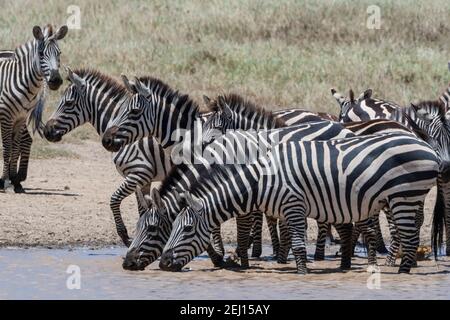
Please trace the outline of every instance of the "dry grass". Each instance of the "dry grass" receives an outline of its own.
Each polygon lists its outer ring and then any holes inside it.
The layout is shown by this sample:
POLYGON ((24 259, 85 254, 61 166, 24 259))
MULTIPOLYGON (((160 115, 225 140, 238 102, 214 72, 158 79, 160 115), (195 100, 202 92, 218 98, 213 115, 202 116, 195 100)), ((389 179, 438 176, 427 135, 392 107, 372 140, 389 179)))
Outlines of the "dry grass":
MULTIPOLYGON (((312 1, 218 1, 133 1, 119 0, 103 2, 80 0, 82 30, 71 30, 61 44, 63 63, 73 67, 90 66, 117 76, 121 73, 136 75, 150 74, 161 78, 183 92, 191 93, 199 102, 202 94, 215 95, 221 92, 236 91, 252 98, 261 104, 284 108, 297 106, 334 113, 338 113, 338 107, 331 97, 328 89, 333 86, 345 91, 351 87, 358 92, 372 86, 376 95, 403 104, 413 100, 436 98, 446 87, 450 78, 446 64, 450 57, 449 22, 450 4, 449 0, 423 1, 312 1), (381 8, 381 30, 371 30, 366 27, 367 7, 374 4, 381 8)), ((32 25, 49 23, 62 24, 67 20, 67 8, 73 1, 18 0, 9 2, 0 12, 0 44, 3 49, 12 48, 30 38, 32 25)), ((80 129, 71 136, 72 140, 89 139, 95 136, 89 129, 80 129)), ((50 113, 57 103, 59 93, 52 93, 46 111, 50 113)))

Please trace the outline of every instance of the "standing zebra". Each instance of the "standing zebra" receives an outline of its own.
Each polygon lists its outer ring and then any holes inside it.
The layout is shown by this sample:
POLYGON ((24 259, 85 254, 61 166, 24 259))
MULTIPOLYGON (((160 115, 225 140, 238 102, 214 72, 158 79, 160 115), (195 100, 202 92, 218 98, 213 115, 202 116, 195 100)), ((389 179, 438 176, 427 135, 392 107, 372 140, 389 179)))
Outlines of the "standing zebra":
MULTIPOLYGON (((129 99, 128 91, 121 83, 106 75, 96 70, 86 69, 80 69, 73 71, 67 68, 70 84, 65 90, 54 113, 47 122, 44 129, 44 134, 47 140, 54 142, 60 141, 65 134, 86 123, 90 123, 101 138, 108 125, 116 119, 117 115, 121 114, 122 108, 126 106, 125 102, 129 99)), ((172 165, 169 159, 154 138, 145 138, 126 146, 113 154, 113 161, 119 174, 125 178, 117 190, 111 195, 110 204, 118 234, 127 247, 131 242, 121 216, 120 205, 123 200, 135 191, 140 214, 147 209, 143 196, 142 188, 149 191, 152 181, 160 181, 165 177, 172 165)))
MULTIPOLYGON (((355 100, 353 92, 351 89, 348 98, 332 89, 331 92, 341 107, 341 110, 339 118, 341 122, 358 121, 364 121, 383 118, 396 121, 415 131, 416 127, 425 132, 433 141, 433 148, 437 153, 442 162, 442 167, 447 168, 447 164, 450 160, 450 123, 446 118, 447 111, 443 94, 440 99, 433 101, 423 101, 417 104, 412 104, 407 107, 401 107, 394 103, 382 100, 372 98, 372 90, 368 89, 355 100)), ((441 176, 438 178, 437 191, 437 197, 436 206, 445 210, 446 222, 446 254, 450 257, 450 182, 441 176)))
MULTIPOLYGON (((207 247, 211 230, 230 218, 243 216, 252 211, 259 209, 285 219, 289 227, 298 274, 306 274, 305 217, 333 223, 349 223, 367 219, 387 204, 401 239, 403 254, 399 272, 408 273, 414 261, 419 239, 416 217, 420 205, 431 188, 436 182, 439 166, 439 161, 434 151, 425 143, 410 135, 392 133, 325 141, 289 141, 275 145, 267 155, 261 154, 256 162, 248 165, 227 164, 215 165, 208 171, 179 199, 178 207, 182 209, 173 224, 172 232, 161 257, 160 266, 163 270, 178 271, 207 247)), ((252 147, 255 137, 245 132, 232 132, 223 139, 229 143, 243 139, 252 147)), ((213 143, 207 147, 217 151, 218 146, 213 143)), ((224 159, 216 158, 217 163, 224 163, 224 159)), ((265 136, 272 135, 270 130, 265 136)), ((259 134, 259 146, 262 138, 259 134)))
POLYGON ((41 120, 44 104, 46 84, 52 90, 57 90, 63 81, 59 73, 60 57, 61 52, 58 45, 58 41, 64 38, 68 30, 67 26, 62 26, 55 33, 51 25, 47 25, 43 30, 37 25, 33 29, 34 39, 18 47, 13 51, 3 51, 0 55, 0 119, 3 149, 3 172, 0 182, 0 189, 6 189, 11 182, 16 193, 24 193, 21 182, 25 181, 27 176, 29 156, 32 142, 32 138, 27 128, 27 119, 33 120, 34 129, 41 133, 42 127, 41 120), (20 166, 17 171, 18 161, 20 166))

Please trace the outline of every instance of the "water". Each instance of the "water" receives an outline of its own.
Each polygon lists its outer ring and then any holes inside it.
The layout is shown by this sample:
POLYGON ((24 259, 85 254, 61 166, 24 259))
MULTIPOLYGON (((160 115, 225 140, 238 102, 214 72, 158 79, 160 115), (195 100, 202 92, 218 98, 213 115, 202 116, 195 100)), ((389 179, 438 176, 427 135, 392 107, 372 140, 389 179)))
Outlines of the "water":
MULTIPOLYGON (((244 271, 214 269, 207 256, 201 256, 187 266, 183 272, 173 273, 160 271, 156 263, 146 270, 138 272, 124 271, 121 266, 125 248, 106 248, 93 250, 82 248, 72 250, 35 248, 31 249, 0 249, 0 299, 7 299, 392 299, 450 299, 450 261, 444 257, 437 265, 434 261, 419 262, 419 268, 414 269, 411 275, 397 275, 397 267, 381 267, 381 273, 371 278, 369 287, 381 289, 369 289, 367 283, 371 274, 366 271, 366 261, 365 257, 353 259, 353 271, 344 273, 338 271, 339 259, 330 254, 324 262, 307 263, 311 273, 305 276, 295 275, 295 265, 293 261, 286 265, 280 265, 269 259, 270 248, 265 247, 263 253, 266 257, 261 260, 251 260, 252 269, 244 271), (67 282, 73 274, 66 272, 71 265, 80 270, 80 289, 68 289, 67 282)), ((329 251, 336 252, 336 247, 331 247, 329 251)), ((308 248, 311 254, 313 248, 308 248)))

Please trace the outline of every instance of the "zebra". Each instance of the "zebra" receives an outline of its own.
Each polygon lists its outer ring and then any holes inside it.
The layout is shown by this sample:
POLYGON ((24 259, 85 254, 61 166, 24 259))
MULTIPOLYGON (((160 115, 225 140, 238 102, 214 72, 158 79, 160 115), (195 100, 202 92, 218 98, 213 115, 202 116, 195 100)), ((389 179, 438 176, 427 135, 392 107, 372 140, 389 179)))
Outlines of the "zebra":
MULTIPOLYGON (((173 167, 171 171, 162 183, 158 191, 155 187, 152 191, 152 200, 149 205, 150 209, 140 216, 136 228, 136 234, 134 239, 127 252, 126 257, 123 263, 123 268, 131 270, 141 270, 154 261, 159 257, 171 231, 173 222, 180 209, 177 205, 177 199, 171 196, 172 190, 188 190, 191 183, 200 177, 202 172, 208 169, 206 164, 193 165, 182 163, 173 167)), ((283 128, 283 134, 286 139, 315 139, 327 139, 332 137, 336 137, 340 138, 353 136, 352 132, 346 129, 340 124, 336 122, 324 121, 318 122, 311 122, 300 125, 283 128)), ((243 240, 248 239, 248 227, 252 225, 252 218, 250 214, 237 219, 238 226, 238 248, 243 251, 239 253, 241 264, 245 267, 248 263, 247 244, 241 244, 243 240)), ((281 141, 284 136, 280 136, 281 141)))
POLYGON ((33 140, 27 128, 27 120, 33 124, 33 132, 37 131, 41 136, 42 128, 41 120, 47 85, 50 90, 57 90, 63 82, 59 73, 60 57, 61 52, 57 42, 65 37, 68 30, 67 26, 62 26, 54 33, 53 26, 47 25, 42 29, 38 26, 33 27, 33 39, 18 47, 13 51, 4 51, 0 53, 0 119, 3 149, 3 172, 0 181, 0 189, 5 189, 12 183, 15 193, 24 193, 25 191, 21 184, 27 177, 28 165, 31 145, 33 140))
MULTIPOLYGON (((356 121, 364 121, 372 119, 386 118, 397 121, 409 128, 417 127, 428 135, 432 140, 434 149, 443 163, 442 167, 446 167, 446 163, 450 162, 450 123, 446 117, 448 109, 445 103, 444 94, 438 99, 434 101, 422 101, 416 104, 411 103, 408 107, 401 107, 397 104, 388 101, 372 98, 372 89, 365 90, 356 100, 352 90, 349 91, 349 99, 331 88, 331 92, 341 107, 339 118, 341 122, 356 121)), ((446 223, 446 255, 450 257, 450 182, 439 176, 437 187, 437 194, 438 200, 435 206, 445 207, 446 223)))
MULTIPOLYGON (((328 222, 349 224, 367 219, 387 204, 402 242, 403 255, 399 273, 408 273, 414 261, 419 241, 419 234, 416 219, 420 205, 436 181, 439 170, 439 160, 433 149, 426 143, 410 135, 388 133, 322 141, 293 141, 281 142, 270 149, 268 157, 261 153, 257 161, 248 165, 226 164, 220 157, 213 159, 218 162, 192 185, 189 191, 171 197, 178 198, 178 207, 182 208, 174 221, 171 234, 160 259, 160 268, 169 271, 178 271, 207 247, 211 230, 232 217, 240 217, 255 209, 261 209, 274 215, 286 219, 292 239, 292 247, 297 266, 297 274, 307 273, 306 263, 305 228, 305 216, 328 222)), ((221 143, 244 139, 252 146, 255 137, 245 131, 228 133, 221 143)), ((259 145, 264 136, 271 136, 272 131, 258 134, 259 145)), ((219 150, 224 148, 211 143, 206 149, 219 150)))
MULTIPOLYGON (((44 129, 44 137, 51 142, 59 142, 63 136, 85 123, 90 123, 101 138, 109 123, 113 121, 121 111, 129 97, 127 89, 119 82, 98 70, 82 68, 72 71, 68 66, 66 69, 70 83, 65 90, 60 99, 57 107, 46 123, 44 129)), ((128 247, 131 241, 121 216, 120 207, 122 201, 131 194, 135 192, 140 214, 147 209, 143 196, 149 191, 152 181, 160 181, 166 176, 172 166, 171 162, 155 139, 149 138, 144 138, 119 150, 113 154, 112 159, 117 170, 124 180, 110 198, 110 205, 118 234, 124 244, 128 247)))

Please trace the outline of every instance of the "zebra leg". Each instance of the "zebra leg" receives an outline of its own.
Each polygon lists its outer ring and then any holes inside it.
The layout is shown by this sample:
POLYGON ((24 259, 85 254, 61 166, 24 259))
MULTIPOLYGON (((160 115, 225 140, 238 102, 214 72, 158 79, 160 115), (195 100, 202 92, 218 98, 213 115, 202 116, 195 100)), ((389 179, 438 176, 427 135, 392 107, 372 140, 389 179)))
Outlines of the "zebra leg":
POLYGON ((278 219, 271 217, 270 217, 266 215, 266 219, 267 225, 268 226, 271 238, 272 245, 273 251, 273 255, 274 257, 278 257, 279 251, 280 246, 278 233, 277 228, 277 223, 278 219))
POLYGON ((286 264, 291 245, 291 240, 287 223, 285 220, 279 219, 280 239, 280 245, 279 252, 277 258, 277 263, 282 264, 286 264))
POLYGON ((21 130, 20 147, 20 155, 19 168, 16 179, 16 182, 13 182, 14 188, 15 193, 21 193, 25 192, 20 182, 26 181, 27 175, 30 153, 31 147, 33 140, 27 128, 26 124, 24 124, 21 130))
POLYGON ((376 265, 377 263, 376 252, 376 229, 375 224, 379 222, 378 221, 376 222, 372 219, 370 218, 363 221, 357 222, 355 223, 355 227, 358 227, 361 231, 365 240, 365 244, 367 245, 368 249, 368 264, 371 265, 376 265))
POLYGON ((225 254, 224 246, 223 243, 221 235, 221 226, 214 228, 211 235, 213 243, 212 244, 213 247, 216 252, 223 257, 225 254))
POLYGON ((384 241, 383 236, 380 225, 379 214, 376 214, 376 215, 372 217, 374 230, 375 230, 376 240, 376 251, 381 254, 385 254, 389 252, 388 251, 385 245, 384 241))
POLYGON ((316 248, 314 256, 314 261, 319 261, 324 260, 325 254, 325 249, 326 239, 328 231, 330 224, 326 222, 321 222, 317 221, 318 228, 318 232, 316 244, 316 248))
POLYGON ((14 187, 14 191, 17 193, 23 193, 24 191, 17 178, 17 166, 20 154, 20 147, 21 132, 16 130, 17 129, 13 128, 13 135, 11 152, 9 164, 9 176, 11 183, 14 187))
POLYGON ((292 250, 296 261, 297 271, 298 274, 307 274, 307 268, 306 264, 307 260, 306 244, 305 239, 306 228, 305 227, 306 217, 294 217, 292 212, 291 214, 285 214, 286 218, 286 223, 288 227, 291 238, 292 244, 292 250))
POLYGON ((251 256, 255 258, 259 258, 261 256, 262 252, 262 233, 263 217, 263 213, 259 211, 258 212, 254 212, 251 214, 252 216, 253 223, 251 228, 250 237, 248 244, 248 245, 252 244, 252 252, 251 256), (250 244, 250 240, 252 241, 250 244))
POLYGON ((255 214, 262 217, 262 213, 261 215, 259 211, 254 213, 248 214, 244 216, 238 216, 236 219, 238 228, 237 229, 238 255, 241 261, 241 268, 249 268, 248 253, 248 249, 249 245, 248 244, 250 231, 254 225, 254 219, 251 215, 255 214))
POLYGON ((440 192, 442 193, 443 199, 445 206, 445 220, 446 250, 446 256, 450 256, 450 182, 440 182, 440 192))
POLYGON ((352 256, 354 256, 354 254, 358 240, 361 234, 361 230, 360 226, 355 224, 355 225, 352 232, 352 240, 351 238, 352 246, 352 256))
POLYGON ((392 214, 392 218, 398 231, 398 236, 399 236, 402 249, 402 257, 400 267, 398 273, 409 273, 411 268, 416 260, 417 249, 419 244, 419 238, 418 221, 417 217, 420 213, 418 211, 420 207, 417 203, 417 201, 409 204, 405 203, 405 198, 391 200, 389 204, 392 214))
POLYGON ((117 232, 119 236, 127 247, 131 244, 131 240, 129 236, 121 215, 120 206, 122 201, 131 194, 138 188, 138 184, 144 184, 140 177, 136 175, 131 174, 127 175, 125 179, 116 191, 112 194, 110 201, 110 207, 112 211, 116 227, 117 232))
POLYGON ((398 231, 393 219, 391 210, 388 207, 384 209, 387 219, 391 236, 391 241, 386 259, 385 265, 390 266, 394 266, 400 246, 400 240, 398 231))
POLYGON ((1 126, 1 130, 3 149, 3 164, 4 164, 2 177, 0 180, 0 189, 6 189, 7 185, 9 182, 9 167, 12 148, 13 139, 13 132, 12 128, 13 128, 12 124, 9 119, 2 118, 0 120, 1 126))
POLYGON ((353 223, 348 223, 346 224, 336 224, 335 227, 338 233, 341 240, 341 249, 342 253, 341 258, 341 264, 340 268, 343 270, 348 270, 351 268, 352 248, 352 235, 353 223))
POLYGON ((208 246, 207 251, 208 255, 213 263, 214 266, 220 268, 224 267, 225 265, 223 260, 223 256, 219 254, 215 251, 211 243, 208 246))

